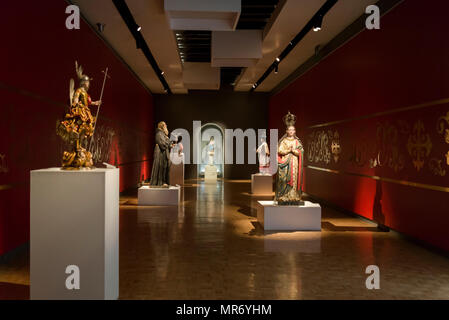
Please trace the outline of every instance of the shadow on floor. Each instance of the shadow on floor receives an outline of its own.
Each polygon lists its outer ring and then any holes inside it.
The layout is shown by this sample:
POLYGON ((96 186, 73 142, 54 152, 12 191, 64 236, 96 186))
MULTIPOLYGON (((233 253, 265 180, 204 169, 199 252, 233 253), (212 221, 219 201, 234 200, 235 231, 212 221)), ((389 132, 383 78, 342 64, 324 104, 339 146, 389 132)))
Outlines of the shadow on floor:
MULTIPOLYGON (((376 227, 371 227, 349 226, 336 226, 330 222, 324 221, 322 224, 322 231, 343 232, 387 232, 389 231, 384 231, 376 227)), ((260 236, 267 235, 280 232, 285 233, 292 233, 298 231, 265 231, 258 221, 251 222, 254 228, 248 232, 248 235, 253 236, 260 236)))
POLYGON ((323 221, 322 224, 322 230, 328 231, 339 232, 347 232, 345 231, 352 232, 385 232, 377 227, 371 227, 351 226, 337 226, 327 221, 323 221))
POLYGON ((240 205, 242 206, 237 210, 238 212, 243 214, 249 217, 257 217, 257 210, 249 206, 243 205, 244 206, 240 205))
POLYGON ((253 225, 254 229, 251 229, 247 234, 251 236, 261 236, 266 234, 266 232, 263 228, 258 221, 252 221, 251 224, 253 225))

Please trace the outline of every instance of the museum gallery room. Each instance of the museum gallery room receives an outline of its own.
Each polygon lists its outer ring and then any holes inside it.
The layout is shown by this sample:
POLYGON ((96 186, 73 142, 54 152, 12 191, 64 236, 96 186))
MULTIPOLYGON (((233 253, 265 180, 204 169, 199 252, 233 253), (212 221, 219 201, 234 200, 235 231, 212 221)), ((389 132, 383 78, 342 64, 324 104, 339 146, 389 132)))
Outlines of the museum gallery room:
POLYGON ((403 300, 449 299, 449 2, 445 0, 148 0, 51 0, 47 1, 2 1, 0 68, 0 300, 403 300))

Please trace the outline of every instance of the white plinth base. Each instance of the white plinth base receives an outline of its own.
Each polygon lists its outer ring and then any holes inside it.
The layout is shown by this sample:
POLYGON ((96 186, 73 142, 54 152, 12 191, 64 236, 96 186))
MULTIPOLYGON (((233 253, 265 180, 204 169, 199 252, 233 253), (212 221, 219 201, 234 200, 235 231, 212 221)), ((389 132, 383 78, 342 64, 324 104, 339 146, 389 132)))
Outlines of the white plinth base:
POLYGON ((180 186, 184 184, 184 154, 179 155, 175 154, 176 155, 171 155, 171 158, 172 162, 170 168, 169 181, 170 185, 180 185, 180 186))
POLYGON ((138 205, 168 206, 173 205, 179 205, 180 199, 180 186, 171 186, 168 188, 153 187, 143 186, 138 189, 138 205))
POLYGON ((180 163, 182 164, 173 164, 171 165, 170 170, 169 183, 172 185, 183 185, 184 183, 184 163, 180 163))
POLYGON ((217 169, 215 166, 211 165, 206 165, 205 168, 205 180, 209 182, 212 181, 216 181, 217 179, 217 169))
POLYGON ((117 299, 119 293, 119 169, 98 169, 82 171, 64 171, 58 168, 31 171, 30 228, 30 299, 117 299), (67 289, 66 280, 74 272, 69 270, 70 274, 66 274, 67 267, 73 265, 79 268, 79 289, 67 289))
POLYGON ((279 206, 274 203, 274 201, 258 201, 257 216, 259 223, 263 226, 264 230, 278 230, 301 231, 321 230, 321 208, 319 204, 306 201, 303 206, 279 206))
POLYGON ((273 178, 271 175, 258 173, 259 174, 252 174, 251 177, 251 191, 253 195, 272 195, 273 191, 273 178))

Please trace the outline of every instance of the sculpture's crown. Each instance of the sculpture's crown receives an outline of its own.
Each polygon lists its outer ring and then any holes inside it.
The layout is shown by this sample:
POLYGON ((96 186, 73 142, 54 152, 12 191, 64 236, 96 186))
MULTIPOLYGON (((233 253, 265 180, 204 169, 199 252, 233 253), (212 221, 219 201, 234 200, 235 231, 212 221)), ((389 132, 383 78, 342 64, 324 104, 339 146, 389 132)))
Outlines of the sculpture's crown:
POLYGON ((296 122, 296 116, 290 113, 290 111, 288 111, 287 116, 286 114, 283 118, 284 124, 287 126, 285 127, 294 126, 296 122))

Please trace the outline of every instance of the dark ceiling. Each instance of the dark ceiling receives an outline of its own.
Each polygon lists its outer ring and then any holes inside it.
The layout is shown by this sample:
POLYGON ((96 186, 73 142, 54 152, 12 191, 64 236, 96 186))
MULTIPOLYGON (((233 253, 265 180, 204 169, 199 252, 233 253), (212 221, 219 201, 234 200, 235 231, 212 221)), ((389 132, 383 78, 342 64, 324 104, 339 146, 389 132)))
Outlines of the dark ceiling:
MULTIPOLYGON (((175 32, 178 45, 178 49, 182 62, 211 62, 211 31, 184 31, 180 30, 175 32)), ((264 29, 279 1, 280 0, 242 0, 242 5, 240 17, 237 25, 237 29, 264 29)), ((221 87, 232 86, 234 82, 243 69, 239 67, 221 68, 221 87)))

